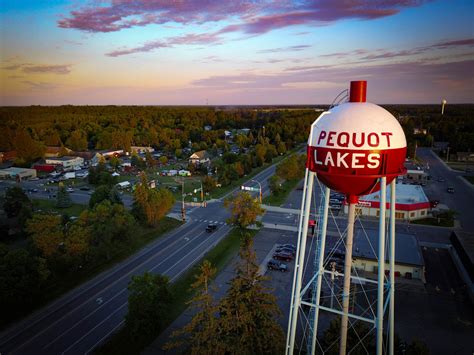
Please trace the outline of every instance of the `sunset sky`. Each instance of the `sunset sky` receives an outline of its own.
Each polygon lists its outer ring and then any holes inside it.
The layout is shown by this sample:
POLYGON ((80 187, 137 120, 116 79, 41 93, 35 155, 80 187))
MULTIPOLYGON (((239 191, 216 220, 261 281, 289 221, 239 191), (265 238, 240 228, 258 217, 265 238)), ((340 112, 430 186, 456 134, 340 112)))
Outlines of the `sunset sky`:
POLYGON ((1 63, 0 68, 0 105, 122 104, 179 105, 267 104, 329 104, 339 92, 347 87, 350 80, 363 79, 368 81, 368 100, 377 103, 439 103, 444 98, 450 103, 474 103, 474 1, 358 0, 343 1, 329 0, 312 1, 110 0, 0 0, 1 63))

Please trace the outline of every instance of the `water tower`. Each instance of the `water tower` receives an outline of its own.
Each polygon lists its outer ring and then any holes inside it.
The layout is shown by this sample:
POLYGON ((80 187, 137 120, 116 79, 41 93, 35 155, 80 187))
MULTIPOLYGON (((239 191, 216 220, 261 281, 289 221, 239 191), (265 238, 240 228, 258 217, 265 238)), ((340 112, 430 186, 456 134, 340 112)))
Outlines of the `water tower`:
POLYGON ((308 141, 305 180, 298 232, 297 252, 296 257, 287 340, 286 353, 291 355, 295 347, 298 319, 303 315, 302 304, 311 308, 308 328, 311 332, 307 338, 308 352, 315 353, 317 340, 318 323, 321 311, 329 312, 341 318, 339 345, 339 354, 346 354, 348 325, 349 318, 371 324, 376 332, 376 354, 383 354, 383 322, 386 305, 389 309, 389 331, 388 352, 393 355, 394 334, 395 200, 395 189, 396 177, 405 173, 404 162, 406 154, 406 139, 400 124, 389 112, 379 106, 366 102, 367 81, 353 81, 350 87, 349 101, 331 108, 322 114, 312 125, 308 141), (331 189, 345 194, 348 207, 347 228, 343 240, 345 252, 340 308, 321 305, 322 278, 328 273, 334 275, 335 271, 326 270, 324 266, 330 195, 331 189), (352 254, 355 214, 358 197, 380 190, 380 203, 378 237, 378 264, 376 280, 352 275, 352 254), (319 228, 313 274, 309 282, 303 286, 303 275, 305 259, 308 227, 315 177, 324 184, 324 196, 319 215, 319 228), (373 317, 349 312, 350 289, 351 281, 369 283, 376 286, 376 310, 373 317), (386 251, 385 247, 386 231, 386 185, 391 183, 389 218, 389 276, 387 281, 385 275, 386 251), (301 298, 311 286, 313 291, 311 301, 301 298), (387 295, 384 305, 384 291, 387 295))

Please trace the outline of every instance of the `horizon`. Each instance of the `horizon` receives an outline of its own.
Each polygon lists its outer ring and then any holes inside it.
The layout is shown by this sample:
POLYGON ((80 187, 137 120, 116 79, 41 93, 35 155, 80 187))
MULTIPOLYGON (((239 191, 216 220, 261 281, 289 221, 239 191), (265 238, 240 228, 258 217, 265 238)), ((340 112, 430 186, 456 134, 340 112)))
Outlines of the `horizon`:
POLYGON ((353 80, 368 80, 368 101, 383 105, 437 105, 445 98, 448 104, 473 104, 474 42, 472 26, 474 3, 467 1, 391 1, 342 3, 337 1, 259 2, 202 2, 193 0, 177 3, 138 0, 90 1, 61 0, 11 2, 0 0, 0 29, 2 34, 0 103, 1 107, 46 106, 210 106, 326 106, 353 80))

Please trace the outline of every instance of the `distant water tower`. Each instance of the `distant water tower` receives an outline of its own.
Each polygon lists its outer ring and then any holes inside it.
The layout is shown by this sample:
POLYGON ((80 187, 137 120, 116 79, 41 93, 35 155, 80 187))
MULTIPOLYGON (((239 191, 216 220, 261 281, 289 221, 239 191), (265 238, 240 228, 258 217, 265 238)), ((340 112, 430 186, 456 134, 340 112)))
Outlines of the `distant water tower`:
POLYGON ((442 106, 441 113, 443 116, 444 112, 444 110, 446 103, 447 105, 447 100, 445 99, 442 100, 442 106))
POLYGON ((350 325, 349 321, 362 321, 371 324, 376 333, 376 354, 383 354, 383 324, 384 314, 387 308, 389 315, 388 330, 389 336, 388 353, 393 354, 394 346, 395 208, 395 189, 396 177, 405 173, 404 163, 406 155, 406 139, 400 124, 388 111, 379 106, 366 102, 366 81, 351 82, 349 102, 338 105, 325 112, 312 124, 308 142, 305 180, 299 225, 296 257, 287 340, 286 354, 293 354, 298 326, 298 318, 308 319, 306 342, 308 353, 315 354, 317 347, 318 322, 321 310, 341 318, 339 345, 339 354, 344 355, 351 352, 347 347, 347 336, 350 325), (380 191, 379 199, 380 203, 379 214, 377 281, 352 274, 352 255, 355 215, 359 196, 380 191), (338 272, 326 270, 329 256, 325 249, 328 222, 330 189, 344 193, 349 207, 347 227, 344 239, 341 235, 344 254, 343 284, 336 298, 341 297, 340 306, 326 306, 321 301, 322 280, 328 275, 342 275, 338 272), (311 205, 313 198, 313 186, 316 176, 324 185, 324 201, 319 209, 319 226, 313 276, 307 285, 302 285, 305 266, 305 253, 311 205), (349 309, 350 291, 351 283, 367 284, 374 285, 378 291, 375 299, 376 311, 359 314, 349 309), (388 253, 385 247, 386 231, 386 185, 390 183, 389 219, 390 223, 388 253), (312 294, 310 302, 303 296, 312 286, 312 294), (385 272, 386 255, 389 263, 388 279, 385 272), (311 309, 309 318, 301 306, 307 306, 311 309))

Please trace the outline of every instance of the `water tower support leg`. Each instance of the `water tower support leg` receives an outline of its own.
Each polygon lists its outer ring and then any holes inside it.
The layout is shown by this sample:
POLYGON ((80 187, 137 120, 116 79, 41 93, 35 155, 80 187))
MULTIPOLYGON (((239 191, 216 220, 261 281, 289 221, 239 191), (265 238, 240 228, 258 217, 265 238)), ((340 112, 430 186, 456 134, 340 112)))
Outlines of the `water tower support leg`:
POLYGON ((316 351, 317 332, 320 300, 322 278, 324 270, 323 261, 324 261, 325 249, 327 230, 327 225, 329 208, 330 190, 328 187, 325 187, 324 192, 324 205, 322 223, 321 228, 322 232, 321 234, 319 251, 317 277, 316 299, 315 300, 316 304, 314 318, 312 341, 311 354, 314 355, 316 351))
POLYGON ((348 212, 348 217, 347 234, 345 244, 344 280, 343 283, 342 306, 341 326, 340 331, 341 334, 339 346, 339 355, 346 355, 348 323, 348 317, 350 293, 350 285, 352 261, 352 251, 354 227, 356 203, 349 203, 348 212))
POLYGON ((391 181, 390 202, 390 229, 389 233, 390 241, 390 279, 389 322, 389 355, 394 355, 394 322, 395 290, 395 228, 396 186, 396 179, 391 181))
POLYGON ((292 293, 287 341, 286 354, 293 354, 296 333, 298 314, 301 301, 301 287, 303 272, 304 261, 309 219, 312 197, 313 185, 315 173, 307 169, 306 171, 305 186, 302 207, 303 212, 300 216, 298 234, 297 251, 294 274, 292 293))
POLYGON ((385 231, 386 209, 386 177, 380 177, 380 198, 379 221, 379 236, 378 244, 379 242, 378 255, 378 282, 377 305, 377 311, 376 328, 377 332, 376 337, 376 355, 383 355, 383 326, 384 300, 385 278, 385 231))

